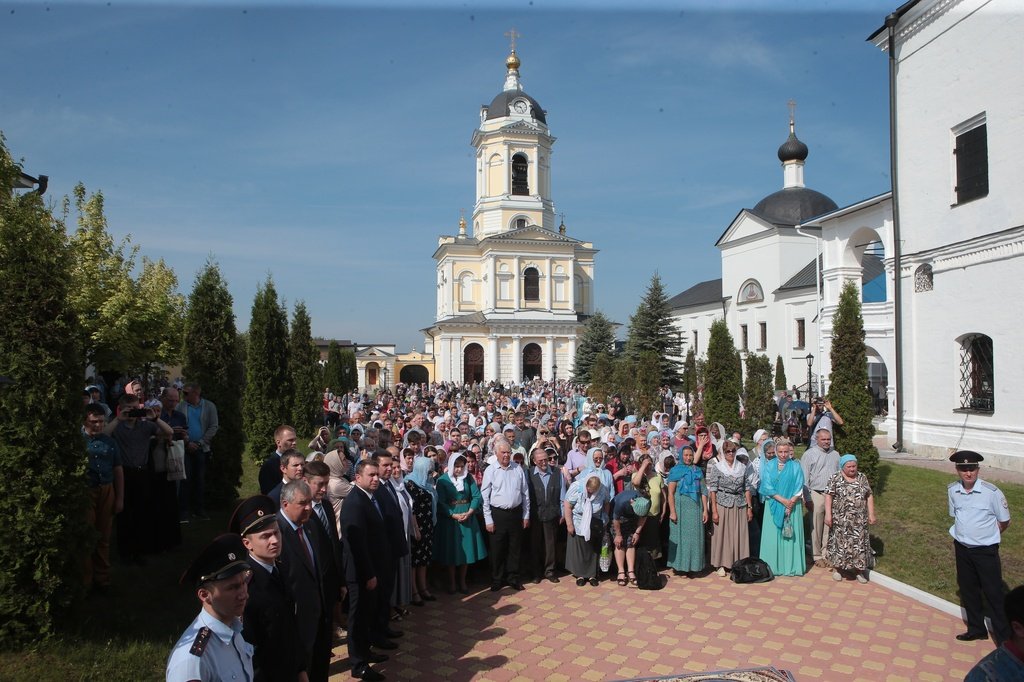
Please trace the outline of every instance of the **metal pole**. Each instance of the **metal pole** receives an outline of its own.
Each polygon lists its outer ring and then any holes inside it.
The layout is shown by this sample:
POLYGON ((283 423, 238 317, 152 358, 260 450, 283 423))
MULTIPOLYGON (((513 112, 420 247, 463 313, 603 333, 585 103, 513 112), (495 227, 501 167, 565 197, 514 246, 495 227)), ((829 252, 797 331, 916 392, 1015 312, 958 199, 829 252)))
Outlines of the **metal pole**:
POLYGON ((897 64, 895 53, 895 33, 899 16, 895 12, 886 18, 888 33, 889 81, 890 168, 893 220, 894 285, 894 330, 896 390, 895 399, 896 423, 896 442, 892 445, 897 452, 904 451, 904 411, 903 366, 902 273, 902 246, 900 226, 898 179, 897 110, 897 90, 896 86, 897 64))

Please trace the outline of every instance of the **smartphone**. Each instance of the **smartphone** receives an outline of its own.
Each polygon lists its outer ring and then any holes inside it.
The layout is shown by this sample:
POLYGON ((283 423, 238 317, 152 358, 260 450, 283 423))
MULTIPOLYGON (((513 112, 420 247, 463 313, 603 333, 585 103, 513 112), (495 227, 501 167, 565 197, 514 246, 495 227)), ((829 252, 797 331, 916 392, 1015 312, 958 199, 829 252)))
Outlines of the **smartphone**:
POLYGON ((149 410, 142 408, 137 408, 128 411, 128 416, 137 418, 141 417, 145 417, 149 415, 149 410))

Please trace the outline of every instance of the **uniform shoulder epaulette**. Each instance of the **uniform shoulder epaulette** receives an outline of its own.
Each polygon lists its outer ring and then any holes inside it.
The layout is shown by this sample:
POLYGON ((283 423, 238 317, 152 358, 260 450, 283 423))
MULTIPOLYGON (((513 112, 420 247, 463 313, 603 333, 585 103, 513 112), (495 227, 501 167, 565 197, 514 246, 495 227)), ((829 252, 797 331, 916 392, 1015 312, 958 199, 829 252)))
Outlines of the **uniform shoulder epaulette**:
POLYGON ((200 657, 202 656, 209 641, 212 633, 211 628, 203 626, 205 627, 200 628, 194 640, 190 649, 190 653, 195 656, 200 657))
POLYGON ((992 491, 996 491, 999 489, 995 485, 989 482, 983 480, 979 482, 981 483, 981 485, 988 489, 992 491))

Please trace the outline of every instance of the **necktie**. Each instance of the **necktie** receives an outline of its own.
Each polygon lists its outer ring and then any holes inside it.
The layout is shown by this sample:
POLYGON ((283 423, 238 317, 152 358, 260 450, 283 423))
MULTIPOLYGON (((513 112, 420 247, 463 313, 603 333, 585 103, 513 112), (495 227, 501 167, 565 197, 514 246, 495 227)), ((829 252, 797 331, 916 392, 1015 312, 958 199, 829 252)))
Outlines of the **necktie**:
POLYGON ((299 540, 300 545, 302 546, 307 559, 311 567, 315 565, 310 547, 306 542, 306 541, 302 526, 298 526, 296 530, 299 540))
POLYGON ((371 500, 373 504, 379 515, 383 518, 383 514, 381 509, 375 497, 371 495, 371 500))
POLYGON ((329 521, 323 508, 323 504, 318 504, 315 508, 318 517, 328 535, 331 536, 332 534, 329 521))

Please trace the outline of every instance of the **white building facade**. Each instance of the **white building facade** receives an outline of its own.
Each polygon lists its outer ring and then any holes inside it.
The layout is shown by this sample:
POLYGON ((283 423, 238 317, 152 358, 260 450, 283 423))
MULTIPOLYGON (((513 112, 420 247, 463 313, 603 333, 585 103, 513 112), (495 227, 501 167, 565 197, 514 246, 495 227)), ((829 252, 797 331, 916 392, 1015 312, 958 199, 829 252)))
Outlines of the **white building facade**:
MULTIPOLYGON (((1024 194, 1020 187, 1024 169, 1024 3, 1020 0, 929 0, 904 4, 894 15, 898 217, 902 247, 902 291, 904 447, 942 458, 955 449, 975 449, 994 465, 1024 471, 1024 365, 1016 351, 1021 335, 1020 306, 998 292, 1024 275, 1024 194)), ((880 49, 888 50, 889 31, 884 26, 871 38, 880 49)))
POLYGON ((594 245, 567 236, 564 223, 556 227, 554 203, 551 197, 551 154, 555 138, 550 135, 544 109, 523 90, 519 77, 520 60, 513 50, 507 59, 504 88, 480 113, 480 126, 474 133, 476 198, 470 233, 463 219, 457 235, 440 237, 435 251, 437 300, 435 322, 425 332, 425 352, 434 356, 434 380, 462 382, 518 381, 538 377, 545 379, 571 377, 577 338, 586 319, 594 312, 594 245))

